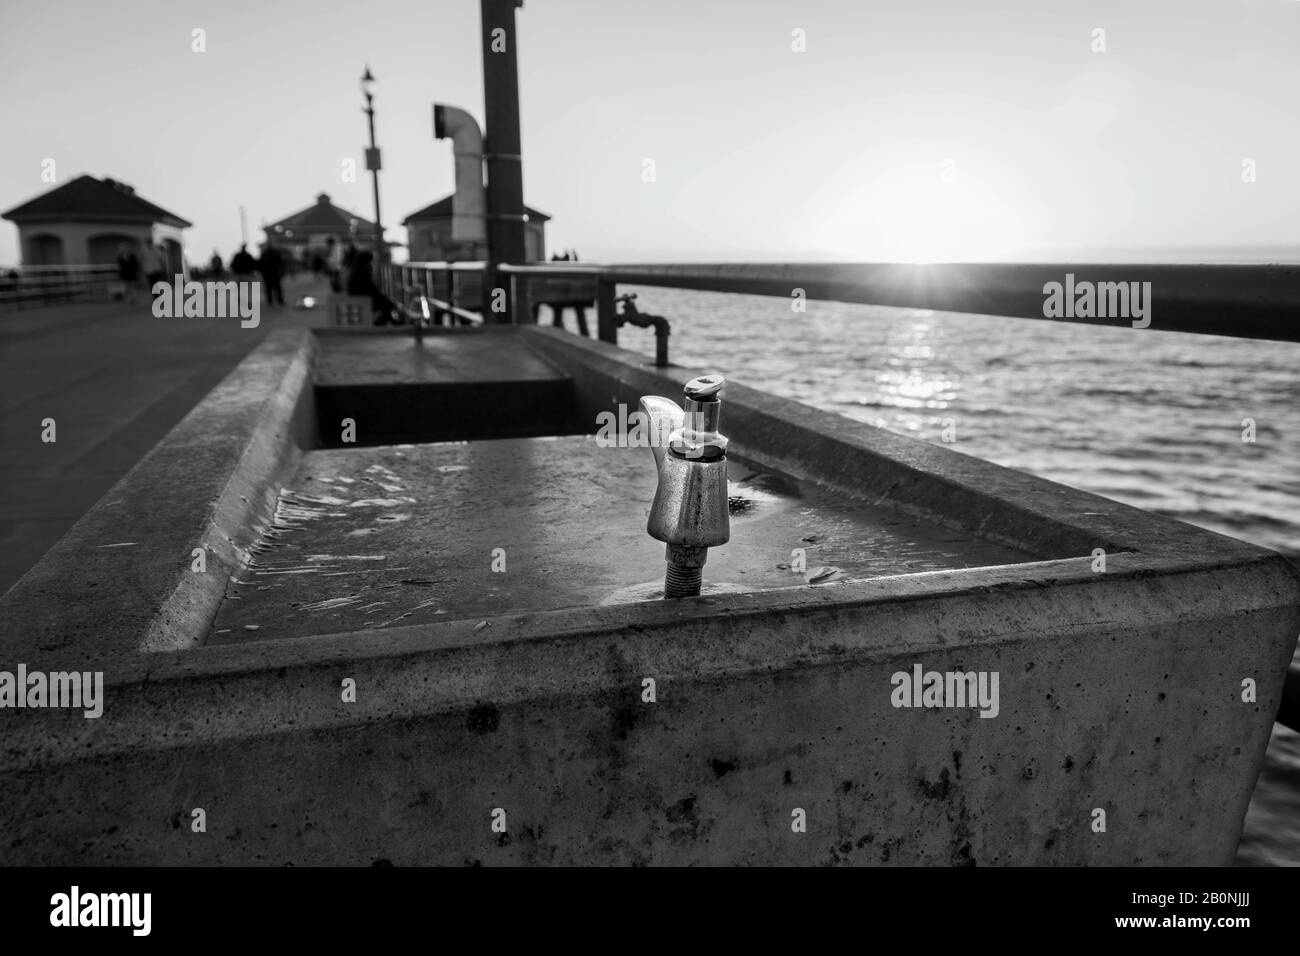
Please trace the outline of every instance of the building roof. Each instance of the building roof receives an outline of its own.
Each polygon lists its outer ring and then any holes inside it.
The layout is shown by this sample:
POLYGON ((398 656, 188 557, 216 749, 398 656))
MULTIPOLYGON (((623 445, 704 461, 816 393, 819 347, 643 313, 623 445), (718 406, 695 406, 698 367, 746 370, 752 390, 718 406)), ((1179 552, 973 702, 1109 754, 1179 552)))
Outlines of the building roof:
POLYGON ((1 217, 14 222, 32 222, 66 220, 95 220, 125 222, 162 222, 181 227, 190 227, 192 223, 136 195, 133 187, 110 178, 98 179, 89 175, 80 175, 6 212, 1 217))
MULTIPOLYGON (((401 224, 406 225, 414 221, 422 221, 448 219, 452 217, 452 195, 450 194, 435 202, 408 215, 401 224)), ((552 217, 525 204, 525 211, 531 221, 548 222, 552 217)))
POLYGON ((268 224, 263 227, 267 234, 279 237, 291 232, 299 234, 304 238, 309 234, 325 234, 348 235, 352 230, 353 221, 358 232, 374 232, 373 222, 333 205, 328 194, 319 193, 314 204, 273 223, 268 224))

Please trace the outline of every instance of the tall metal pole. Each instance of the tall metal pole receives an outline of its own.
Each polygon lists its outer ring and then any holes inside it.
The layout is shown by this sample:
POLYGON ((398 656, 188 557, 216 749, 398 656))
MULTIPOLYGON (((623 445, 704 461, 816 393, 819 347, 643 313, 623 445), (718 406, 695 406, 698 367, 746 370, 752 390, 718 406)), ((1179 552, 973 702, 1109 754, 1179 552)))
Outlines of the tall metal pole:
POLYGON ((515 15, 515 9, 522 6, 522 0, 481 0, 481 22, 485 101, 485 156, 487 173, 488 281, 485 298, 491 301, 493 288, 506 288, 508 306, 505 313, 484 312, 486 320, 510 322, 515 303, 509 301, 509 284, 498 281, 497 264, 522 264, 526 258, 525 235, 525 212, 523 190, 515 15))
POLYGON ((362 79, 362 86, 367 105, 364 111, 368 117, 370 147, 367 153, 367 167, 372 173, 375 214, 375 268, 377 277, 381 275, 385 256, 385 250, 381 217, 378 173, 381 167, 380 153, 376 145, 374 118, 373 95, 370 88, 375 80, 367 66, 362 79))

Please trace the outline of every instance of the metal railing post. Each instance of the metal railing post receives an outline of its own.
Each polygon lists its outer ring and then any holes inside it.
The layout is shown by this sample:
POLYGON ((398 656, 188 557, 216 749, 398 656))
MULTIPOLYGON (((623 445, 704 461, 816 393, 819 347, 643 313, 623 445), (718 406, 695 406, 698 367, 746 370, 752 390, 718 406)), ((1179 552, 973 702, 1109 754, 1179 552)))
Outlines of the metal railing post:
POLYGON ((597 278, 596 295, 598 338, 602 341, 617 345, 618 340, 617 328, 618 322, 615 307, 616 283, 611 279, 601 276, 597 278))
MULTIPOLYGON (((432 270, 426 269, 422 269, 420 283, 424 295, 426 299, 431 299, 435 297, 433 292, 434 276, 432 270)), ((436 309, 431 311, 430 318, 431 324, 436 325, 441 325, 440 317, 436 309)))
POLYGON ((514 324, 536 324, 536 318, 532 298, 533 287, 528 276, 520 274, 511 274, 511 301, 514 324))

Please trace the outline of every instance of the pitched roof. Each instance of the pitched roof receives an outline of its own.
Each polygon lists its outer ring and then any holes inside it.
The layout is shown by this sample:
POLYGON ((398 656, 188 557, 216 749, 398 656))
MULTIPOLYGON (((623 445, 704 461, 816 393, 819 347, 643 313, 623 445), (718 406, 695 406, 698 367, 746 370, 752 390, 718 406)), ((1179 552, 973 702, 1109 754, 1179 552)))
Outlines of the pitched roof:
MULTIPOLYGON (((413 221, 419 221, 452 218, 452 195, 450 194, 441 199, 409 215, 401 223, 405 225, 413 221)), ((552 217, 525 204, 525 211, 531 221, 549 221, 552 217)))
POLYGON ((351 229, 351 223, 355 219, 357 231, 374 231, 374 223, 333 205, 328 194, 322 193, 317 196, 316 203, 284 218, 263 227, 268 234, 274 233, 279 234, 290 231, 302 233, 348 233, 351 229))
POLYGON ((88 175, 81 175, 5 212, 2 218, 12 221, 73 220, 99 220, 164 222, 182 227, 190 227, 192 223, 136 195, 133 187, 110 178, 98 179, 88 175))

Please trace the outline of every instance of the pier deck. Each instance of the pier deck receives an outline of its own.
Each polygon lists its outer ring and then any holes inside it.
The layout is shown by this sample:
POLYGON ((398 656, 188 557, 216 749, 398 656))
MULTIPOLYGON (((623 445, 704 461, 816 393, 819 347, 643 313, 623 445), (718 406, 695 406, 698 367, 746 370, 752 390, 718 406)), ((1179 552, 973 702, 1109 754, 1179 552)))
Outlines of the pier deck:
MULTIPOLYGON (((307 328, 322 321, 321 313, 264 309, 258 328, 241 328, 237 321, 155 318, 143 294, 136 304, 82 303, 0 312, 0 448, 0 488, 0 595, 8 588, 274 328, 307 328), (41 421, 55 418, 57 442, 41 442, 41 421)), ((325 281, 306 277, 285 281, 286 302, 299 294, 324 293, 325 281)))

